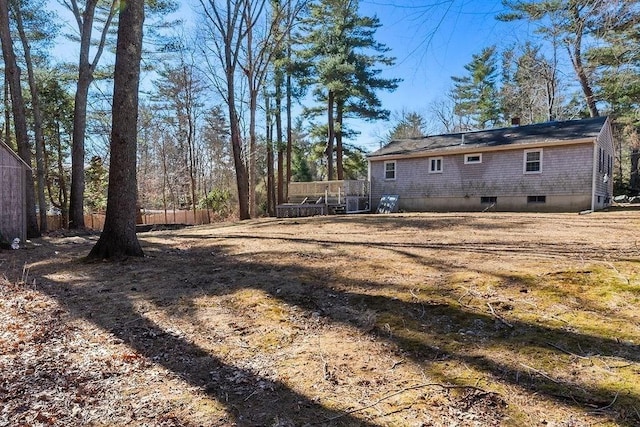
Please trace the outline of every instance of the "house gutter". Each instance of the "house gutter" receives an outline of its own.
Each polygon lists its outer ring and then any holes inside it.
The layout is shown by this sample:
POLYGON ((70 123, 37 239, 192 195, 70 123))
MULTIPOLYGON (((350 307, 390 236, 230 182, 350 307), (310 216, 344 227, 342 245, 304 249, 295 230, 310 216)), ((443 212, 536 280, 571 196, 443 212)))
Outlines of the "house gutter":
POLYGON ((406 154, 398 153, 376 156, 369 156, 367 161, 379 161, 429 157, 438 156, 462 154, 491 152, 515 150, 526 148, 529 149, 571 145, 594 143, 594 137, 589 137, 571 140, 559 140, 547 142, 543 141, 527 143, 511 144, 507 144, 502 146, 488 147, 476 147, 467 145, 463 146, 457 146, 463 148, 444 149, 428 150, 406 154))

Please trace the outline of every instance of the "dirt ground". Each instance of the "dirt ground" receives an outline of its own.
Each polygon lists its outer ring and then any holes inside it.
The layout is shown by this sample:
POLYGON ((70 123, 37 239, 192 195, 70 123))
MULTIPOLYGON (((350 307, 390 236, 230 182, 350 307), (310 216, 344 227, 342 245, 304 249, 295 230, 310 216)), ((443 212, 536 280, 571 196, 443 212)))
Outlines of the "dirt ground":
POLYGON ((89 264, 83 261, 98 235, 58 233, 26 243, 20 250, 0 252, 0 332, 0 425, 240 426, 640 426, 640 211, 620 211, 587 214, 424 214, 358 215, 287 219, 264 219, 138 234, 147 257, 89 264))

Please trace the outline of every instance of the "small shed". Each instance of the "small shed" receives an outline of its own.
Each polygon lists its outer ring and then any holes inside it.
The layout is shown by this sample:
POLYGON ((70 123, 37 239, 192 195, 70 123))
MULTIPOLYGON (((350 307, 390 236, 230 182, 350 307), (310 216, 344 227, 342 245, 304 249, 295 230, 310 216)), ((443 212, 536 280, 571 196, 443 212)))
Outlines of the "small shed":
POLYGON ((0 233, 6 240, 10 241, 17 237, 22 241, 26 240, 27 211, 26 206, 26 174, 30 171, 30 167, 8 146, 3 142, 0 141, 0 233))

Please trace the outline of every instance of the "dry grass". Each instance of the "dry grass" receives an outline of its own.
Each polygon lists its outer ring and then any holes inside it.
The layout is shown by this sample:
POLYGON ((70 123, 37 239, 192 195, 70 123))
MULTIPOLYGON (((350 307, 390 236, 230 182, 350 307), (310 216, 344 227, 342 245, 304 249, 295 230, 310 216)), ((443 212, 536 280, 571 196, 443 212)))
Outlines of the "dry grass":
POLYGON ((82 263, 96 236, 52 236, 32 242, 25 250, 0 252, 0 272, 5 274, 0 290, 0 425, 234 425, 287 426, 320 425, 402 426, 544 426, 640 425, 640 251, 638 233, 640 212, 621 211, 582 216, 566 214, 419 214, 268 219, 139 235, 147 257, 115 263, 82 263))

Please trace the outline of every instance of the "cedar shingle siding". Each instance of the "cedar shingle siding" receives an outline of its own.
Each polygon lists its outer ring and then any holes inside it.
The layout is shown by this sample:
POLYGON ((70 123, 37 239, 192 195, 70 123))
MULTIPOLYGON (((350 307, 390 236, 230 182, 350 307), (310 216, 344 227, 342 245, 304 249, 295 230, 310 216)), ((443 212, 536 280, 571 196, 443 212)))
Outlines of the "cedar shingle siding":
POLYGON ((13 151, 3 143, 0 142, 0 231, 5 238, 10 241, 17 237, 24 241, 26 238, 26 218, 25 195, 25 187, 26 173, 28 168, 13 151))
MULTIPOLYGON (((375 209, 381 196, 387 194, 399 195, 399 209, 410 211, 476 211, 488 208, 503 211, 576 211, 606 207, 613 192, 612 174, 613 143, 608 119, 602 118, 544 124, 477 132, 433 136, 419 139, 393 142, 369 156, 372 205, 375 209), (528 173, 525 164, 526 152, 539 152, 540 164, 530 165, 528 173), (395 180, 385 179, 384 162, 395 161, 395 180), (430 172, 431 158, 442 157, 442 171, 438 173, 430 172), (472 162, 465 163, 465 156, 471 157, 472 162)), ((534 164, 539 155, 533 154, 530 158, 534 164)))

